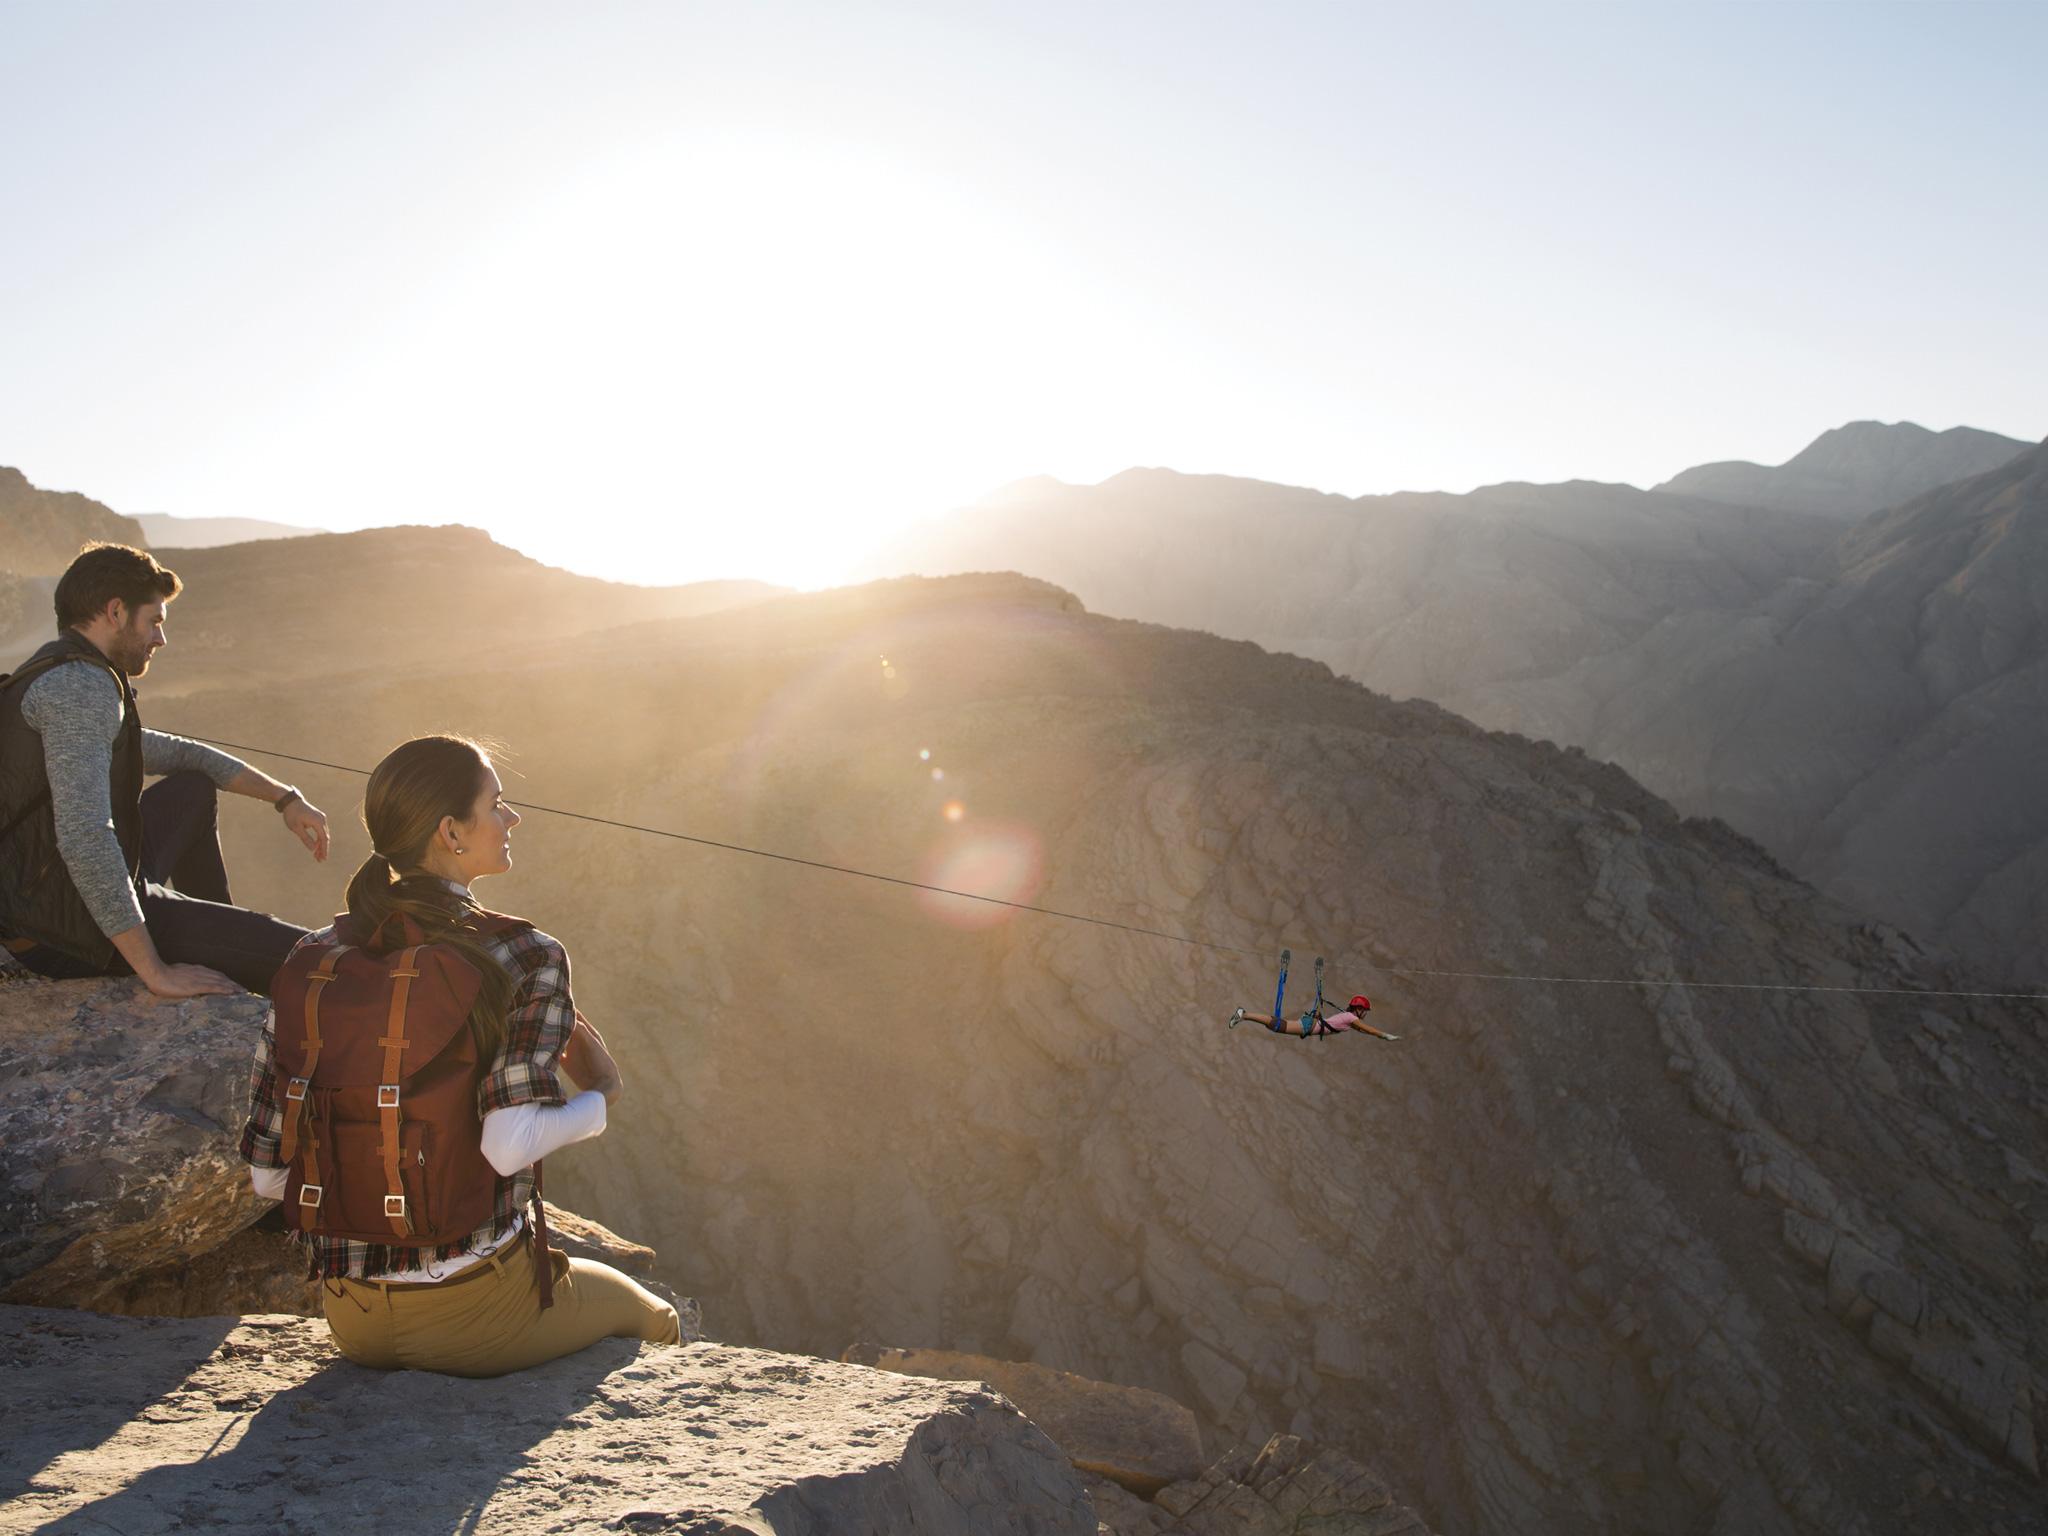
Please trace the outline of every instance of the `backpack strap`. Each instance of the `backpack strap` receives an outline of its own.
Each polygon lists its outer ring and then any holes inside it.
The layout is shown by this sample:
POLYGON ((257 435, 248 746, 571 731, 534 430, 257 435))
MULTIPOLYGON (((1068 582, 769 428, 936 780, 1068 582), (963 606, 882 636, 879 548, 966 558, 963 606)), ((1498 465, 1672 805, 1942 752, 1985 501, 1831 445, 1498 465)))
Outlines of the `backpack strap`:
POLYGON ((543 1194, 543 1159, 533 1163, 534 1178, 532 1200, 534 1227, 536 1271, 538 1277, 540 1310, 545 1311, 553 1306, 553 1284, 552 1261, 543 1194))
MULTIPOLYGON (((301 1135, 301 1121, 306 1117, 311 1083, 316 1070, 322 1045, 318 1017, 319 999, 326 984, 334 980, 337 964, 351 946, 342 945, 329 948, 308 980, 304 1004, 303 1029, 305 1056, 301 1075, 289 1079, 285 1092, 286 1102, 280 1154, 286 1165, 293 1161, 301 1135)), ((301 1206, 318 1207, 322 1193, 318 1175, 316 1150, 308 1140, 307 1176, 302 1183, 301 1206)))
POLYGON ((404 949, 388 969, 393 985, 387 1032, 377 1042, 384 1048, 383 1081, 376 1090, 381 1132, 382 1159, 386 1183, 383 1212, 395 1235, 404 1239, 413 1233, 400 1173, 400 1083, 403 1053, 408 1043, 405 1017, 411 982, 419 977, 417 963, 422 945, 404 949))

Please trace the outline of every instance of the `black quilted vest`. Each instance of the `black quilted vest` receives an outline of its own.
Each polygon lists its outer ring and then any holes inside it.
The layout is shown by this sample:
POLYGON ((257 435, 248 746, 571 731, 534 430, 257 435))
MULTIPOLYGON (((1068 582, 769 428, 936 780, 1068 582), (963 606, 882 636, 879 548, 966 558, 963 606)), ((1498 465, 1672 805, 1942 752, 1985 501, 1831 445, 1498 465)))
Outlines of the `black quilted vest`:
POLYGON ((140 801, 144 778, 142 729, 130 680, 83 636, 69 630, 34 653, 16 672, 0 680, 0 940, 27 940, 49 946, 105 971, 119 969, 118 952, 102 932, 79 895, 58 852, 41 736, 22 718, 22 701, 30 684, 53 667, 68 664, 97 665, 114 677, 121 691, 124 709, 122 729, 113 746, 109 788, 114 828, 131 880, 139 879, 142 847, 140 801))

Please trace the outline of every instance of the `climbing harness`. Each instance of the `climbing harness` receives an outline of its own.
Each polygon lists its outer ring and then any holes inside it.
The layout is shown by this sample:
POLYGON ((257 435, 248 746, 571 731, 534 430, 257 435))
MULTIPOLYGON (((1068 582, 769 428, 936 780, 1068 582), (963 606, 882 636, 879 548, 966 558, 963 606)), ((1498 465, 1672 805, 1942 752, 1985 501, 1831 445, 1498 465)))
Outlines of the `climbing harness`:
MULTIPOLYGON (((1324 977, 1326 965, 1325 959, 1319 956, 1314 961, 1315 997, 1313 1006, 1303 1011, 1298 1022, 1300 1032, 1297 1038, 1323 1038, 1343 1032, 1328 1024, 1325 1017, 1324 977)), ((1271 1033, 1293 1034, 1284 1015, 1285 996, 1292 951, 1284 947, 1280 952, 1275 1002, 1270 1021, 1266 1026, 1271 1033)), ((1247 1011, 1243 1007, 1237 1008, 1228 1023, 1233 1029, 1247 1017, 1247 1011)))

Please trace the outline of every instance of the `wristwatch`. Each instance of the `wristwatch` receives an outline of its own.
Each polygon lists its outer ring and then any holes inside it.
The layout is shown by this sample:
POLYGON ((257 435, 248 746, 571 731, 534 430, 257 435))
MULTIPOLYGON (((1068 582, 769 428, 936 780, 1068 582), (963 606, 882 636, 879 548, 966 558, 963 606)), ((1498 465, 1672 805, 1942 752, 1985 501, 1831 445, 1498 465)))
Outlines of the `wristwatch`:
POLYGON ((273 802, 274 808, 278 813, 282 814, 289 803, 296 799, 303 799, 299 790, 295 787, 288 786, 283 793, 273 802))

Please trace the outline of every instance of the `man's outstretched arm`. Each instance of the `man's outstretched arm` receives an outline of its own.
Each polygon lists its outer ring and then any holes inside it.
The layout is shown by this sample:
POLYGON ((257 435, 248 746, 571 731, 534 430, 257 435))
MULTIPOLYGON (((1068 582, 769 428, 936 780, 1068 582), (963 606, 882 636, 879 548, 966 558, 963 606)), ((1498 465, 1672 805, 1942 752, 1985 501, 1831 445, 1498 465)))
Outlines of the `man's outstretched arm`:
MULTIPOLYGON (((146 729, 143 733, 145 771, 158 775, 193 769, 205 774, 221 791, 258 799, 274 806, 286 793, 296 793, 294 787, 273 778, 230 754, 188 738, 146 729)), ((329 836, 326 816, 300 794, 281 809, 286 827, 320 861, 327 859, 329 836)))

